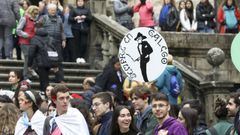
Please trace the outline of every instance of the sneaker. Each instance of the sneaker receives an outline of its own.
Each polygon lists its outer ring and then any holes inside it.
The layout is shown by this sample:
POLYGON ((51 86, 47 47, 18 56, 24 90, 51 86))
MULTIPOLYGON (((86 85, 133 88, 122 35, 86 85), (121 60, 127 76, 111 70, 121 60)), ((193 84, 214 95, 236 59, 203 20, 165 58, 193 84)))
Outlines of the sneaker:
POLYGON ((37 77, 38 78, 39 77, 37 73, 36 74, 35 70, 31 70, 30 72, 33 77, 37 77))
POLYGON ((81 61, 80 63, 87 63, 86 62, 84 58, 80 58, 80 62, 81 61))
POLYGON ((77 58, 76 61, 76 63, 81 63, 81 58, 77 58))

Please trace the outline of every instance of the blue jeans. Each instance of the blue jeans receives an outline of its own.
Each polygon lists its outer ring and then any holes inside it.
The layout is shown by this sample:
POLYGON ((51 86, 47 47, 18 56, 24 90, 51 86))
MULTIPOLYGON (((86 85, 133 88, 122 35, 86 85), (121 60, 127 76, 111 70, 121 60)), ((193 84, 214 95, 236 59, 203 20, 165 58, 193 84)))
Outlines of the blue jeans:
POLYGON ((204 29, 198 30, 199 32, 204 33, 214 33, 214 30, 212 28, 204 27, 204 29))
POLYGON ((6 59, 7 58, 11 58, 12 56, 11 57, 13 47, 12 38, 12 28, 5 26, 0 25, 0 59, 2 59, 5 54, 6 59), (4 54, 2 54, 2 50, 4 46, 4 54))

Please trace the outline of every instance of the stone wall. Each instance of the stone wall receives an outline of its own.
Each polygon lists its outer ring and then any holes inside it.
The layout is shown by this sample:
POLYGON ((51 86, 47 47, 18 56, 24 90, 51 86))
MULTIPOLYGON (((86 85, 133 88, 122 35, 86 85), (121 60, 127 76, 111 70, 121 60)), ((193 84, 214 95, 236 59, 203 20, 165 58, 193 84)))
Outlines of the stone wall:
POLYGON ((218 47, 222 49, 225 53, 226 54, 226 58, 224 62, 220 67, 219 73, 221 74, 220 80, 230 80, 235 82, 238 83, 240 82, 239 73, 232 63, 230 53, 230 49, 232 41, 235 35, 231 34, 218 34, 188 33, 178 32, 180 33, 165 32, 161 32, 162 35, 165 39, 169 48, 169 52, 174 55, 176 59, 190 66, 194 69, 199 71, 205 75, 207 75, 211 72, 212 68, 210 64, 207 63, 206 56, 208 50, 214 47, 218 47))
MULTIPOLYGON (((206 59, 207 53, 211 48, 216 47, 220 48, 225 52, 226 56, 226 58, 223 64, 219 67, 220 80, 230 80, 235 82, 238 83, 240 82, 239 73, 234 66, 231 60, 230 53, 230 49, 232 41, 235 35, 231 34, 216 34, 196 33, 174 32, 160 32, 160 34, 164 37, 169 48, 169 52, 175 56, 175 59, 190 66, 195 70, 199 71, 205 75, 211 74, 212 68, 210 64, 209 65, 206 59)), ((103 28, 101 29, 106 29, 103 31, 108 31, 113 34, 116 31, 109 31, 113 28, 118 28, 118 29, 120 33, 116 34, 114 34, 117 39, 121 41, 121 36, 123 37, 126 33, 127 31, 122 30, 122 29, 116 22, 108 20, 107 17, 100 17, 101 15, 96 14, 96 18, 101 22, 98 26, 103 28), (101 18, 104 20, 100 21, 102 19, 101 18), (109 22, 106 24, 104 23, 109 22), (114 27, 109 27, 112 26, 114 27)), ((94 38, 90 41, 92 41, 90 52, 94 52, 94 44, 95 35, 94 38)), ((120 42, 115 42, 115 45, 118 46, 120 42)), ((93 35, 95 32, 96 34, 96 30, 92 30, 93 35)))

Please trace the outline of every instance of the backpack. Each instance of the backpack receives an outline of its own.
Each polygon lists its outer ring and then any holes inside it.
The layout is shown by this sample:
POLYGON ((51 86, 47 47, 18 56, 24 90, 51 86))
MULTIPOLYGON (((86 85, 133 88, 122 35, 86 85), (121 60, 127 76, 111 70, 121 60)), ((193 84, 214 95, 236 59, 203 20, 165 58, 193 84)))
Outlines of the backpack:
POLYGON ((178 97, 178 96, 180 93, 181 92, 179 83, 176 76, 177 73, 175 73, 171 75, 170 80, 170 91, 169 89, 170 94, 174 97, 178 97))
POLYGON ((54 44, 53 39, 52 37, 48 37, 48 41, 45 41, 39 40, 43 45, 43 47, 41 49, 42 52, 40 53, 42 58, 45 62, 47 65, 45 66, 50 67, 58 67, 58 66, 60 62, 59 56, 56 46, 54 44))

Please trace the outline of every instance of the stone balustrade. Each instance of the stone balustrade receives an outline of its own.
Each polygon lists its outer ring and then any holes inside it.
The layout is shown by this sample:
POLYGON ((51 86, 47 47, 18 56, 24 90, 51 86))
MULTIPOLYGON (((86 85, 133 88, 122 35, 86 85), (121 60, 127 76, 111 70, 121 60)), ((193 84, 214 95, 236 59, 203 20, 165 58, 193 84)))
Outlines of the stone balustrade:
MULTIPOLYGON (((205 110, 205 115, 206 121, 209 125, 213 124, 216 120, 213 113, 214 109, 214 102, 216 98, 221 97, 227 97, 228 93, 235 90, 237 85, 240 80, 238 71, 235 68, 231 61, 230 52, 231 43, 235 35, 231 34, 218 34, 196 33, 174 32, 160 32, 166 41, 170 53, 173 54, 175 60, 174 64, 179 68, 182 73, 184 80, 184 90, 183 94, 185 99, 195 98, 199 99, 203 102, 205 110), (219 47, 225 54, 225 61, 219 66, 218 73, 218 80, 209 80, 208 75, 212 74, 213 67, 208 63, 206 58, 209 50, 214 47, 219 47)), ((121 41, 124 36, 129 30, 123 27, 109 17, 105 15, 101 14, 94 14, 94 20, 92 24, 89 54, 90 61, 95 68, 103 68, 108 61, 111 56, 117 55, 119 46, 121 41)))

